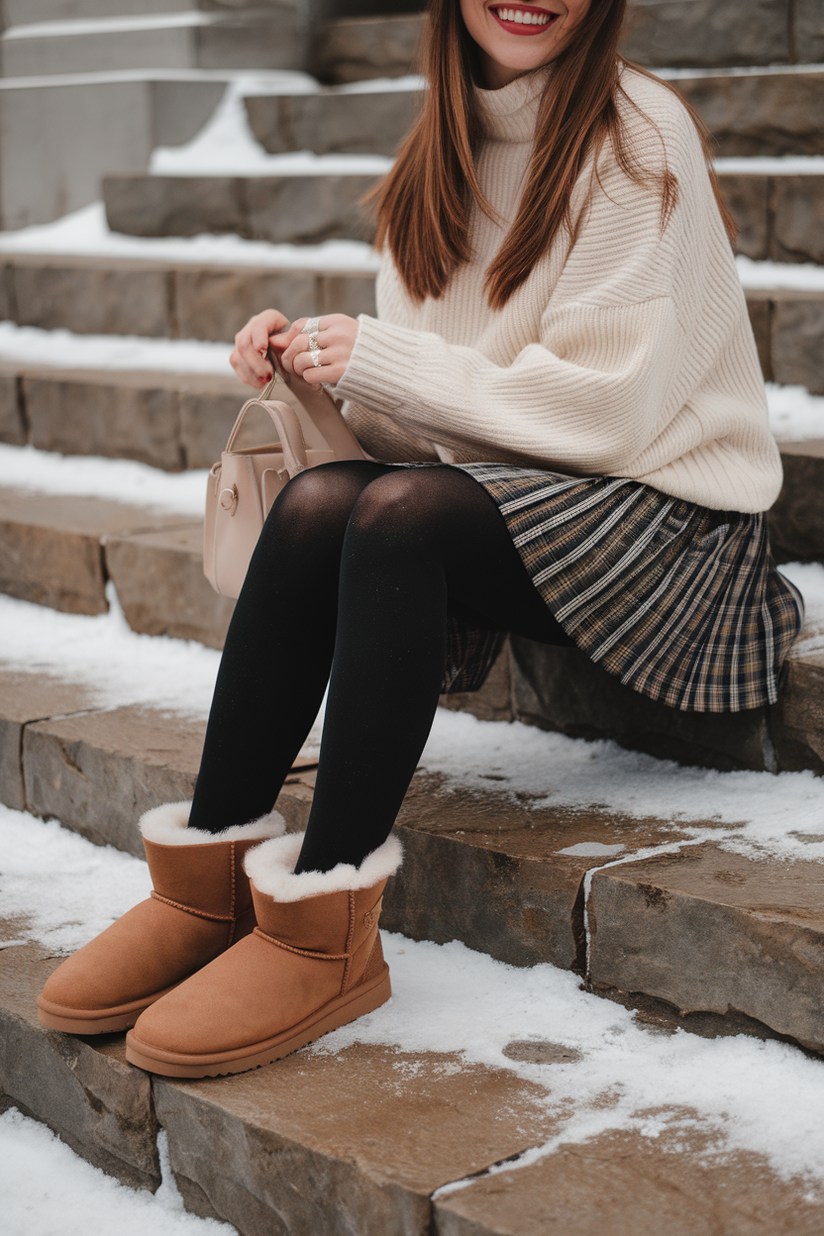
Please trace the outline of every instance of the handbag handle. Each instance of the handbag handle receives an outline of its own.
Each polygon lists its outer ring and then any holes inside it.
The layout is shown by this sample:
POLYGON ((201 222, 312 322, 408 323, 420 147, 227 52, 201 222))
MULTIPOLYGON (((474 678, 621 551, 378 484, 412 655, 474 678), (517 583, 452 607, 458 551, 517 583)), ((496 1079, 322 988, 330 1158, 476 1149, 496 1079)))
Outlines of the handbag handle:
POLYGON ((298 418, 294 410, 288 404, 278 401, 269 401, 264 398, 270 392, 268 387, 261 397, 251 399, 244 404, 237 417, 227 442, 226 453, 231 453, 242 424, 248 411, 254 407, 260 407, 268 413, 278 434, 279 442, 283 452, 285 467, 290 479, 307 469, 308 465, 305 440, 298 418))
POLYGON ((364 458, 364 451, 344 419, 337 404, 326 389, 314 387, 303 381, 299 382, 285 370, 277 353, 270 347, 268 351, 268 357, 273 367, 273 376, 269 384, 260 396, 261 401, 268 399, 278 380, 283 382, 303 407, 337 458, 359 460, 364 458))

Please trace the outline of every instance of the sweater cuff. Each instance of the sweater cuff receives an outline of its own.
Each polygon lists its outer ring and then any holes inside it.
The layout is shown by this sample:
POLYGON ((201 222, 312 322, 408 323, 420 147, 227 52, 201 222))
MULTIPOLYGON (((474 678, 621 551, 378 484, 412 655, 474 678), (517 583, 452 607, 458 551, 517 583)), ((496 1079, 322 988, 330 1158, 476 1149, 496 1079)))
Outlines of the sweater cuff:
POLYGON ((389 324, 363 313, 358 318, 359 330, 350 359, 342 377, 337 384, 335 395, 358 403, 374 412, 389 415, 408 400, 410 390, 414 390, 416 379, 420 369, 421 336, 419 332, 389 324))

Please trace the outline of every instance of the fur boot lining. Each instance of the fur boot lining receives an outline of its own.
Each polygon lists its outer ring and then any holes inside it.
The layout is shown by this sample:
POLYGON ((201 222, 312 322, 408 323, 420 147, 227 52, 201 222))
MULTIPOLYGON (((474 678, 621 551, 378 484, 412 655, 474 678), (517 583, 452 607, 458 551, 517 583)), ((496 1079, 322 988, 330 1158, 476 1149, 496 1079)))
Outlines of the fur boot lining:
POLYGON ((244 825, 233 826, 217 833, 187 827, 191 802, 164 804, 145 813, 138 822, 142 836, 150 842, 163 845, 187 845, 246 840, 264 840, 280 837, 285 831, 285 823, 279 812, 273 811, 257 820, 244 825))
POLYGON ((251 851, 244 857, 245 870, 258 891, 271 897, 279 903, 296 901, 329 893, 369 888, 392 875, 399 868, 403 855, 402 845, 393 834, 376 850, 367 856, 359 867, 347 864, 339 864, 328 873, 308 872, 295 875, 294 869, 302 844, 304 834, 289 834, 267 842, 251 851))

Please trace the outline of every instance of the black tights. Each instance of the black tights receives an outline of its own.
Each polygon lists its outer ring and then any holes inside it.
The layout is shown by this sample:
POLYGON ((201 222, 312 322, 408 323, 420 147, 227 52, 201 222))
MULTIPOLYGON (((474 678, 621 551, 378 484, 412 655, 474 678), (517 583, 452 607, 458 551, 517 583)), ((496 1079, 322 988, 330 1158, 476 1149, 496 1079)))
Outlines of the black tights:
POLYGON ((327 870, 342 861, 357 865, 387 838, 432 726, 445 662, 448 612, 547 643, 569 643, 533 587, 494 501, 469 474, 449 466, 407 469, 359 461, 324 465, 299 475, 280 493, 268 517, 232 619, 217 680, 189 824, 213 832, 258 818, 271 808, 317 714, 328 682, 329 690, 314 799, 297 870, 327 870))

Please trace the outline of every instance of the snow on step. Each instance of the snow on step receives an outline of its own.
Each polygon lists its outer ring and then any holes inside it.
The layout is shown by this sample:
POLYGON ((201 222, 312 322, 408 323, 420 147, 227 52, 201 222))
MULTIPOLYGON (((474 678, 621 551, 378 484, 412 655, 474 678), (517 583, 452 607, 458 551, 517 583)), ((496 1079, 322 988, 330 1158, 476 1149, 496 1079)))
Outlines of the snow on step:
POLYGON ((373 1236, 395 1230, 425 1236, 435 1222, 488 1234, 523 1229, 523 1214, 550 1206, 571 1236, 589 1236, 614 1214, 642 1235, 659 1231, 662 1212, 673 1230, 692 1230, 697 1217, 769 1217, 751 1229, 765 1236, 814 1228, 824 1217, 821 1068, 789 1045, 739 1037, 701 1038, 678 1032, 665 1019, 638 1015, 583 991, 576 977, 546 965, 514 970, 455 943, 439 946, 386 934, 385 946, 393 977, 394 1000, 367 1018, 264 1070, 226 1081, 182 1084, 151 1077, 122 1063, 122 1037, 104 1043, 48 1033, 36 1024, 34 996, 64 949, 97 931, 83 887, 92 868, 111 899, 104 911, 113 916, 133 902, 145 877, 144 867, 18 813, 0 812, 2 863, 15 920, 3 933, 16 946, 0 950, 0 1032, 4 1045, 3 1088, 12 1099, 49 1124, 83 1156, 132 1185, 154 1188, 161 1178, 158 1133, 164 1131, 181 1193, 244 1232, 276 1219, 290 1230, 332 1235, 344 1215, 352 1229, 373 1236), (592 1192, 593 1161, 610 1188, 592 1192))

